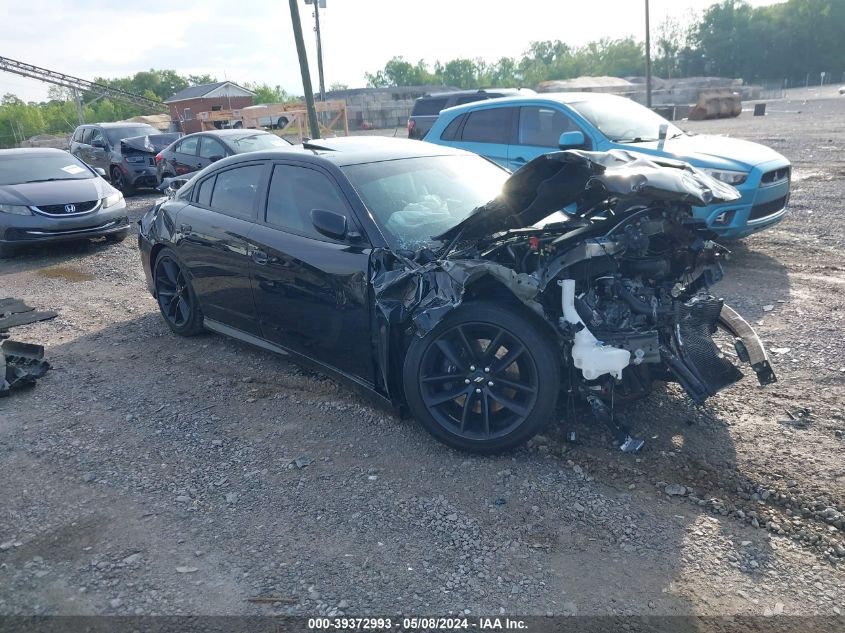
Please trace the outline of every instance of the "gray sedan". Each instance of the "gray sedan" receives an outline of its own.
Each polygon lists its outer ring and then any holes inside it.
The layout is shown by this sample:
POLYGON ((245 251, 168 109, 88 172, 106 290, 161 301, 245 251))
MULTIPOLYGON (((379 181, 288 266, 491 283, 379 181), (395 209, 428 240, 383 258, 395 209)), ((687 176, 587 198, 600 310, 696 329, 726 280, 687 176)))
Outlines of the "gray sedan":
POLYGON ((19 246, 64 240, 104 237, 112 241, 122 241, 131 231, 123 195, 102 178, 100 173, 67 152, 56 149, 32 149, 0 150, 0 257, 6 257, 19 246))

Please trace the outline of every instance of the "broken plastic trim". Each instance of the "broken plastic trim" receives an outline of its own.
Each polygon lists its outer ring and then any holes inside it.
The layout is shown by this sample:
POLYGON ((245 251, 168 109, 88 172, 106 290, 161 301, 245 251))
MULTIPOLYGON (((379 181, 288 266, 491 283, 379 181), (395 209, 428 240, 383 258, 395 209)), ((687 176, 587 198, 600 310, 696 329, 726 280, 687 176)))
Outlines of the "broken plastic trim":
POLYGON ((38 312, 20 300, 11 298, 0 299, 0 339, 4 339, 0 345, 0 397, 8 396, 12 390, 33 386, 36 380, 44 375, 50 368, 49 363, 43 359, 44 353, 44 346, 8 340, 7 331, 11 328, 57 317, 57 313, 53 311, 38 312))
POLYGON ((771 384, 778 381, 770 363, 769 356, 754 329, 734 310, 729 306, 724 304, 718 318, 718 323, 743 343, 748 356, 748 361, 755 373, 761 386, 771 384))

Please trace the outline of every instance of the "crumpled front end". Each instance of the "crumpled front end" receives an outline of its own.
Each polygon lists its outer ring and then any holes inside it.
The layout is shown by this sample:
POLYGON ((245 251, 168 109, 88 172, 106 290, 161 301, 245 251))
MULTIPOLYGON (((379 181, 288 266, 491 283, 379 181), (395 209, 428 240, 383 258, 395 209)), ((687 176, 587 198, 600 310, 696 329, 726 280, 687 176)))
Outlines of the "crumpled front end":
POLYGON ((373 253, 371 279, 381 331, 423 338, 470 296, 495 303, 506 301, 520 306, 546 323, 551 345, 559 346, 571 393, 580 393, 597 411, 602 396, 638 397, 654 378, 679 382, 696 405, 742 378, 739 363, 750 363, 762 385, 776 381, 763 345, 751 327, 708 288, 722 277, 721 259, 726 251, 712 241, 713 235, 702 221, 694 219, 691 206, 735 198, 737 191, 683 164, 656 164, 631 155, 562 152, 538 161, 534 173, 517 172, 505 187, 504 194, 440 237, 446 245, 437 252, 424 248, 408 256, 384 249, 373 253), (540 228, 524 225, 572 203, 578 204, 579 214, 569 221, 540 228))

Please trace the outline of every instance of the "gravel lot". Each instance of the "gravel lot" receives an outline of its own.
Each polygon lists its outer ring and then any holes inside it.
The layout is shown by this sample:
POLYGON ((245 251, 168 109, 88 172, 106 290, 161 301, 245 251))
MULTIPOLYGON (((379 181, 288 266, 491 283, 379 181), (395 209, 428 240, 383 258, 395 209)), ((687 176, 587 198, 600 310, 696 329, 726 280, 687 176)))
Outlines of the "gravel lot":
MULTIPOLYGON (((684 124, 688 130, 749 138, 772 146, 794 162, 792 212, 779 226, 732 246, 734 254, 718 291, 756 326, 773 355, 779 383, 761 390, 751 376, 696 410, 675 386, 659 390, 630 410, 630 424, 648 443, 639 456, 615 453, 603 431, 588 421, 569 421, 580 442, 564 443, 562 421, 527 447, 504 457, 480 458, 455 452, 434 441, 414 423, 372 406, 337 384, 270 354, 215 335, 180 340, 169 332, 146 290, 135 244, 77 244, 30 252, 0 263, 0 295, 20 297, 39 309, 59 309, 58 319, 15 329, 15 339, 45 343, 54 369, 32 390, 0 401, 0 614, 459 614, 775 614, 830 615, 845 613, 845 211, 845 98, 805 90, 768 104, 769 116, 684 124)), ((155 198, 149 195, 130 198, 131 218, 138 219, 155 198)))

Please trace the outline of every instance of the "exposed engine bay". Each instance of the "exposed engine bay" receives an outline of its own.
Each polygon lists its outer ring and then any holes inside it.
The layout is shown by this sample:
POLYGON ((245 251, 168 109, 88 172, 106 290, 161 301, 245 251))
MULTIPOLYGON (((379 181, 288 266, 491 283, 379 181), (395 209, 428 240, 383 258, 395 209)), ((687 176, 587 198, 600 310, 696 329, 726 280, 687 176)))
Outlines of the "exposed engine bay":
MULTIPOLYGON (((690 207, 737 199, 738 191, 683 163, 655 162, 627 152, 600 153, 565 151, 538 157, 507 180, 502 195, 476 211, 457 226, 436 237, 444 246, 404 253, 386 252, 377 255, 373 279, 377 305, 388 324, 406 324, 408 333, 422 337, 468 297, 500 295, 502 300, 520 301, 548 325, 568 368, 566 389, 587 399, 598 417, 609 416, 604 404, 609 394, 631 399, 647 393, 653 379, 678 382, 697 405, 743 377, 738 365, 749 363, 763 386, 776 380, 765 350, 751 327, 709 289, 722 278, 721 260, 728 254, 702 221, 694 219, 690 207), (561 220, 539 226, 542 220, 566 207, 561 220)), ((640 443, 619 437, 623 450, 636 450, 640 443)))

